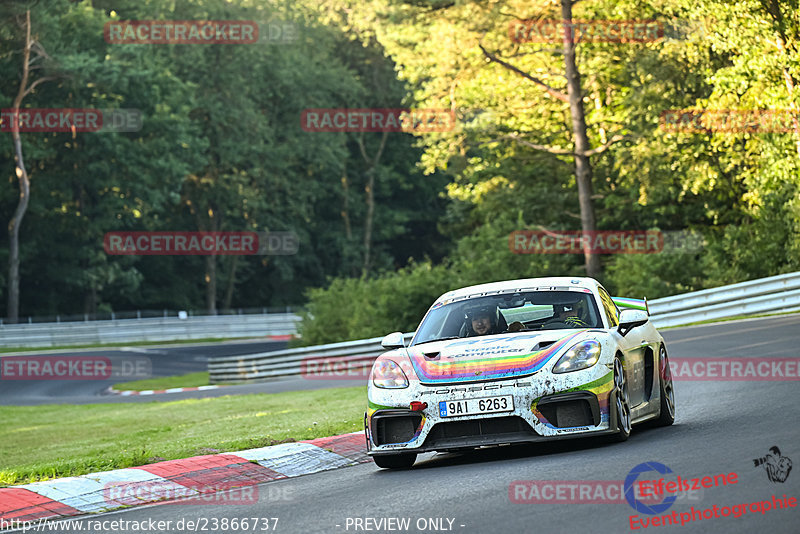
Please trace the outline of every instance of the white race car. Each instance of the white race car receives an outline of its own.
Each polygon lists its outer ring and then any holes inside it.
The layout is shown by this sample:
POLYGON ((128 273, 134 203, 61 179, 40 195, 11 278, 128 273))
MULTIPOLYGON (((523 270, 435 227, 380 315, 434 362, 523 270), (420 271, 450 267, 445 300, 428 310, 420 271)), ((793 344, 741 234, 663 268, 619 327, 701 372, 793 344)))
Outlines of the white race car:
POLYGON ((658 425, 671 425, 674 420, 675 404, 673 387, 664 340, 650 321, 645 300, 611 297, 596 279, 556 277, 506 281, 469 287, 445 293, 430 307, 407 348, 401 332, 387 335, 381 343, 388 351, 377 358, 370 373, 365 428, 369 453, 380 468, 410 468, 419 452, 467 449, 483 446, 607 434, 614 440, 626 441, 633 425, 651 420, 658 425))

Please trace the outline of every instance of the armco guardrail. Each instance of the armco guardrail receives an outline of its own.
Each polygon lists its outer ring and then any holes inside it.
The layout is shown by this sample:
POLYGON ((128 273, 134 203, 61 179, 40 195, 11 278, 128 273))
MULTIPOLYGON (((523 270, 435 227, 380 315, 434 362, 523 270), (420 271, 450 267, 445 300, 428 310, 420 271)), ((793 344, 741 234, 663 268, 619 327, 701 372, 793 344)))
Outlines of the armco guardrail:
MULTIPOLYGON (((797 272, 649 301, 649 307, 653 323, 659 328, 748 314, 771 312, 784 312, 800 310, 800 272, 797 272)), ((371 365, 373 360, 385 350, 380 345, 381 338, 368 339, 265 353, 214 358, 209 363, 210 383, 256 381, 277 377, 305 373, 314 374, 322 368, 326 369, 325 374, 334 377, 338 374, 344 376, 363 376, 363 371, 371 365)), ((404 339, 408 342, 413 334, 406 334, 404 339)))
MULTIPOLYGON (((345 375, 349 372, 362 370, 366 367, 370 367, 377 356, 386 350, 380 346, 381 337, 368 339, 254 354, 213 358, 208 363, 211 383, 255 381, 290 375, 297 375, 307 371, 310 374, 314 374, 327 363, 335 363, 337 368, 331 370, 329 376, 334 379, 338 371, 345 375)), ((410 341, 413 333, 405 334, 406 344, 410 341)))
POLYGON ((300 317, 294 314, 266 314, 194 316, 183 319, 175 317, 81 322, 19 324, 0 326, 0 347, 45 347, 80 344, 126 343, 141 341, 189 340, 207 338, 226 338, 295 335, 300 317))
POLYGON ((800 310, 800 271, 726 286, 658 299, 649 302, 650 313, 653 317, 652 321, 658 327, 668 327, 709 320, 720 319, 737 316, 773 312, 786 312, 800 310))

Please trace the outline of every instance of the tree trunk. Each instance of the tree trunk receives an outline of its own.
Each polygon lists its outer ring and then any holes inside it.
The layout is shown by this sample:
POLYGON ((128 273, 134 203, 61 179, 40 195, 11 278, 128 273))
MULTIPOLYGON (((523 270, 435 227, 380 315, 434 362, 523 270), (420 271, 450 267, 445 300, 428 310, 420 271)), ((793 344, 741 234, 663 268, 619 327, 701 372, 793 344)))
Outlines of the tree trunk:
POLYGON ((19 230, 29 202, 30 184, 24 163, 19 132, 15 130, 13 134, 15 148, 16 172, 19 184, 19 201, 13 216, 8 225, 9 239, 9 269, 7 311, 7 323, 14 324, 18 322, 19 312, 20 281, 19 274, 20 259, 19 254, 19 230))
MULTIPOLYGON (((587 132, 581 87, 580 76, 576 63, 574 38, 571 31, 564 31, 563 47, 569 100, 575 149, 575 173, 578 190, 582 229, 583 233, 591 235, 596 231, 596 223, 594 210, 592 202, 592 170, 587 152, 591 149, 587 132)), ((594 255, 586 245, 584 249, 585 267, 587 276, 595 278, 600 275, 600 268, 599 255, 594 255)), ((573 0, 561 0, 562 22, 572 28, 572 10, 573 0)))
POLYGON ((236 273, 239 257, 238 255, 233 255, 231 258, 229 271, 227 285, 223 302, 222 309, 231 309, 233 292, 234 292, 236 280, 236 273))
MULTIPOLYGON (((15 152, 16 174, 19 185, 19 200, 13 216, 8 224, 9 244, 7 322, 13 324, 18 323, 19 313, 20 280, 19 275, 20 258, 19 253, 19 230, 29 203, 30 191, 30 182, 24 162, 20 133, 17 127, 12 126, 12 133, 15 152)), ((30 11, 27 11, 25 25, 26 33, 23 57, 23 70, 18 92, 13 103, 13 110, 19 110, 24 97, 29 91, 28 86, 30 53, 32 43, 31 36, 30 11)), ((13 119, 18 127, 18 117, 14 116, 13 119)))
POLYGON ((374 213, 374 196, 375 174, 375 168, 373 167, 367 172, 367 183, 365 187, 367 209, 365 222, 364 237, 364 252, 363 273, 365 276, 369 272, 371 261, 371 250, 372 232, 374 213))
POLYGON ((388 136, 389 131, 384 131, 381 140, 378 150, 372 159, 367 156, 362 134, 358 140, 362 156, 368 167, 366 172, 367 180, 365 187, 367 211, 365 220, 364 233, 364 260, 362 270, 364 277, 368 274, 371 267, 371 248, 373 228, 375 201, 374 200, 375 176, 380 159, 382 156, 388 136))
MULTIPOLYGON (((206 310, 209 315, 217 315, 217 278, 216 274, 217 262, 216 250, 205 256, 206 270, 205 276, 206 288, 206 310)), ((211 206, 207 211, 209 214, 209 231, 214 232, 218 230, 219 224, 216 210, 211 206)), ((201 215, 198 213, 199 229, 203 230, 201 215)))
POLYGON ((216 298, 216 255, 210 254, 206 256, 206 272, 205 276, 206 288, 206 310, 209 315, 217 315, 216 298))

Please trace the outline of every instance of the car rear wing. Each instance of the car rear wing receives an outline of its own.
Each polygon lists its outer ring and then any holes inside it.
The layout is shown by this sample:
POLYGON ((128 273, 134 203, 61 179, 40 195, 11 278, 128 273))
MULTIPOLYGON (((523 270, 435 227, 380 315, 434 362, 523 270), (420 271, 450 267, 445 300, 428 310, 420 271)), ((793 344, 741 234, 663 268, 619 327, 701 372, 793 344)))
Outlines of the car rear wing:
POLYGON ((622 297, 612 297, 612 301, 621 309, 627 308, 632 309, 645 310, 650 316, 649 308, 646 298, 642 299, 637 299, 622 297))

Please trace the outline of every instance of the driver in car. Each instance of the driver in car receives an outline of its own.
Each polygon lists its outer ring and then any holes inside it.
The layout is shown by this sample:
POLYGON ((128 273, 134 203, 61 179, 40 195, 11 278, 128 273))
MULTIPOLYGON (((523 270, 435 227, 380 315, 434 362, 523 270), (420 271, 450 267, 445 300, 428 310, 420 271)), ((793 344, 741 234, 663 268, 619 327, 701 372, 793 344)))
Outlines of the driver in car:
POLYGON ((575 302, 570 304, 561 305, 558 316, 558 320, 572 327, 589 327, 588 323, 581 317, 585 315, 578 310, 583 308, 584 303, 580 301, 575 302))
POLYGON ((498 310, 495 306, 483 305, 466 310, 466 317, 469 327, 468 336, 480 336, 490 334, 500 333, 498 330, 498 310))

